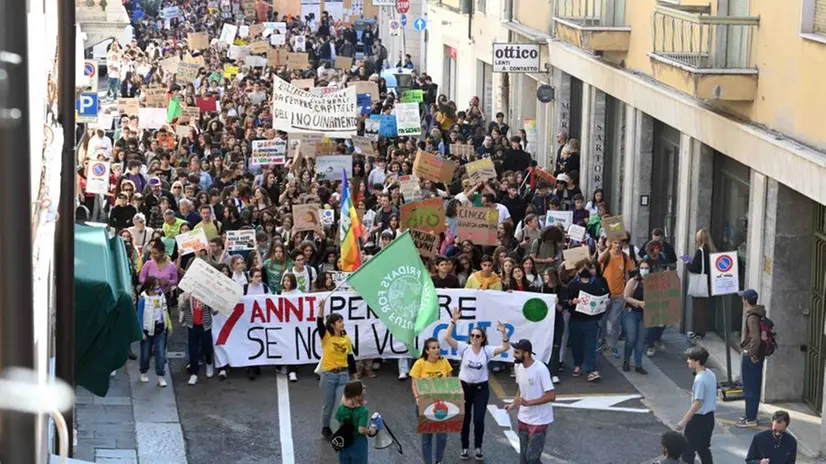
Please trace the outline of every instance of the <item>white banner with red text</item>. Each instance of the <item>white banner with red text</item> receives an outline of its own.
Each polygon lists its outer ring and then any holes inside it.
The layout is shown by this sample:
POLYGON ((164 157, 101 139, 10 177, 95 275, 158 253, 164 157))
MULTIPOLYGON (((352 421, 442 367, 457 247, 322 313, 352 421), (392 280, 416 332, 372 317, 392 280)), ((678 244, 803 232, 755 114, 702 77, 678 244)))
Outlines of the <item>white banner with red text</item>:
MULTIPOLYGON (((316 364, 320 358, 322 350, 316 322, 317 304, 329 293, 309 293, 289 296, 265 295, 243 297, 231 315, 218 314, 214 316, 212 329, 217 365, 244 366, 316 364)), ((531 341, 537 358, 547 363, 551 356, 557 300, 555 295, 534 293, 460 289, 438 289, 440 318, 419 334, 416 345, 419 350, 427 338, 434 337, 441 341, 443 355, 450 359, 457 359, 456 352, 443 340, 450 318, 450 311, 456 307, 462 309, 462 318, 457 325, 454 338, 468 343, 471 330, 475 327, 485 328, 490 344, 494 346, 501 344, 502 337, 496 329, 497 321, 502 321, 512 341, 527 339, 531 341)), ((400 358, 412 356, 401 342, 396 341, 377 316, 356 292, 337 292, 327 298, 325 314, 338 313, 343 317, 346 331, 353 343, 355 359, 400 358)), ((498 361, 513 362, 512 351, 494 358, 498 361)))

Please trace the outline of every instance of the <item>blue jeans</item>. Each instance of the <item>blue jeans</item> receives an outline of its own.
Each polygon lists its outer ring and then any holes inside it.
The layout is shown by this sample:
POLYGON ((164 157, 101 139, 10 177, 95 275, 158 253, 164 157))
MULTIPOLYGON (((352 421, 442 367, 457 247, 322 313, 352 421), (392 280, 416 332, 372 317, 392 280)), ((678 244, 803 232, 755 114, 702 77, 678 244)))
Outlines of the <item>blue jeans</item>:
POLYGON ((595 370, 597 340, 599 329, 599 320, 595 319, 587 320, 585 319, 571 318, 570 323, 570 335, 572 352, 574 360, 574 365, 582 367, 587 374, 595 370))
MULTIPOLYGON (((421 446, 424 463, 429 464, 434 463, 433 454, 433 441, 434 435, 436 439, 435 462, 442 462, 446 447, 447 437, 447 433, 438 433, 434 434, 428 433, 420 434, 421 440, 421 446)), ((415 413, 418 417, 418 406, 415 406, 415 413)))
MULTIPOLYGON (((322 427, 330 427, 331 418, 335 407, 343 394, 344 386, 350 381, 350 377, 348 371, 340 372, 330 372, 324 371, 321 375, 320 386, 322 390, 323 399, 322 416, 322 427)), ((341 461, 344 462, 357 462, 355 461, 341 461)), ((366 451, 364 460, 366 461, 366 451)))
POLYGON ((667 326, 656 326, 647 328, 644 343, 646 348, 652 348, 656 342, 660 340, 664 331, 667 326))
POLYGON ((341 464, 368 464, 368 441, 366 437, 362 435, 358 435, 355 439, 352 445, 342 450, 338 454, 339 460, 337 461, 341 464))
POLYGON ((117 98, 119 93, 120 87, 120 82, 118 78, 108 78, 108 83, 107 96, 111 95, 115 98, 117 98))
POLYGON ((142 339, 140 343, 140 359, 139 361, 141 374, 145 374, 149 369, 149 362, 154 350, 155 358, 155 373, 160 377, 165 376, 166 356, 167 333, 165 331, 160 333, 156 333, 152 336, 147 336, 145 340, 142 339))
POLYGON ((615 348, 620 336, 623 313, 625 305, 625 301, 623 297, 611 297, 608 308, 599 322, 600 332, 600 337, 604 339, 608 347, 615 348), (609 322, 611 326, 609 333, 608 326, 609 322))
POLYGON ((761 359, 758 363, 753 363, 748 355, 743 355, 741 361, 741 380, 744 388, 745 404, 745 413, 746 419, 751 421, 757 419, 761 390, 764 360, 761 359))
POLYGON ((633 350, 635 366, 640 368, 642 364, 642 357, 644 349, 644 342, 646 331, 643 321, 643 313, 638 311, 632 311, 624 310, 622 316, 622 323, 626 336, 624 348, 624 361, 628 361, 633 350))

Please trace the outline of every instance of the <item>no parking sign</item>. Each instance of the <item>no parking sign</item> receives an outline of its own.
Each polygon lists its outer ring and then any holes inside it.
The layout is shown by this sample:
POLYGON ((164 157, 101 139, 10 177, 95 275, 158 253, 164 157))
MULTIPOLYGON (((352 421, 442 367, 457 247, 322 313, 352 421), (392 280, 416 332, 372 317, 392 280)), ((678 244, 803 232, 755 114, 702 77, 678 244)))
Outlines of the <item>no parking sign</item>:
POLYGON ((737 293, 739 290, 739 274, 737 256, 736 252, 722 252, 720 253, 714 253, 710 255, 711 267, 711 296, 724 295, 737 293))
POLYGON ((86 193, 93 194, 106 194, 109 189, 110 163, 107 161, 90 161, 87 168, 86 185, 86 193))

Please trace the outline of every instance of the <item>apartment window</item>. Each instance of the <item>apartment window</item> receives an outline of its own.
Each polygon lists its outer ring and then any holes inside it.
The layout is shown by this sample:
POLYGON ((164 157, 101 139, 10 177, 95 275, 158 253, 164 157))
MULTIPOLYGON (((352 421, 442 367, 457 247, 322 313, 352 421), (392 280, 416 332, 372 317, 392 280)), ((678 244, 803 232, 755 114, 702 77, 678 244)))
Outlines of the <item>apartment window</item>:
POLYGON ((826 43, 826 0, 803 0, 802 18, 801 25, 801 37, 822 43, 826 43))
POLYGON ((482 14, 486 14, 486 6, 487 0, 476 0, 476 10, 477 12, 482 14))

